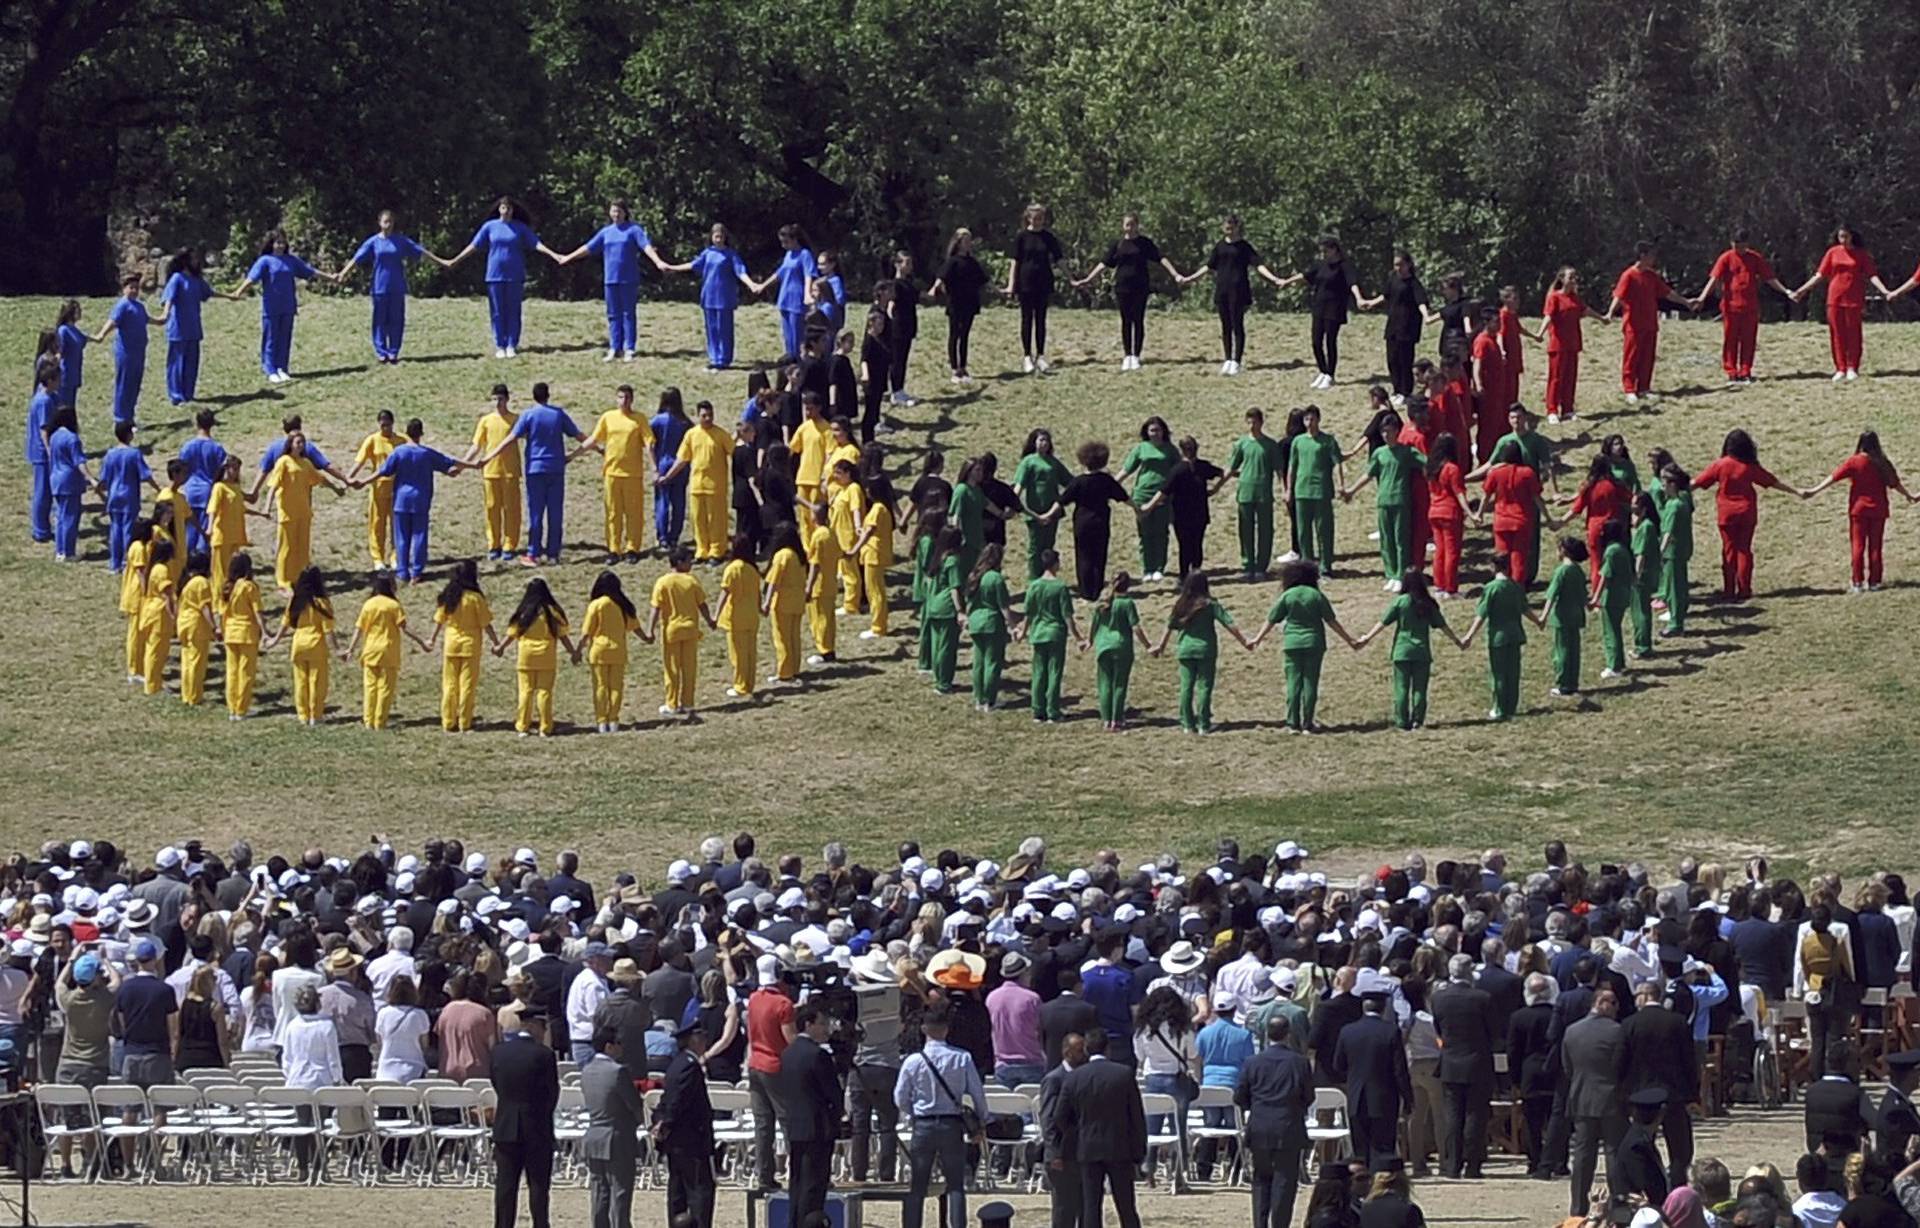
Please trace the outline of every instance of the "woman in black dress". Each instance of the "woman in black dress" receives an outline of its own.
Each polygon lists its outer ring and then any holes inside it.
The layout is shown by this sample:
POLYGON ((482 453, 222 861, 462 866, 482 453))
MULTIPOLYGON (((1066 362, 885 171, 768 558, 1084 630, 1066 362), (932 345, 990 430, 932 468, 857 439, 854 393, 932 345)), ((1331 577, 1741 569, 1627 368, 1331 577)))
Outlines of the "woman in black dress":
POLYGON ((1350 275, 1344 260, 1344 251, 1338 239, 1330 235, 1322 235, 1317 242, 1321 257, 1304 271, 1281 281, 1282 286, 1303 282, 1307 284, 1307 301, 1311 318, 1312 344, 1317 372, 1309 387, 1319 391, 1333 387, 1338 363, 1338 335, 1348 317, 1349 305, 1365 310, 1379 300, 1367 300, 1350 275))
POLYGON ((1090 285, 1106 268, 1114 270, 1114 291, 1120 315, 1123 351, 1122 372, 1140 370, 1144 344, 1145 317, 1151 286, 1151 266, 1157 263, 1163 267, 1176 285, 1182 284, 1182 276, 1150 238, 1141 234, 1139 215, 1131 212, 1123 216, 1121 237, 1112 244, 1103 258, 1080 279, 1071 284, 1077 289, 1090 285))
POLYGON ((1081 445, 1076 455, 1085 471, 1069 480, 1052 509, 1042 519, 1056 519, 1066 505, 1074 507, 1073 526, 1077 587, 1082 600, 1098 600, 1105 583, 1105 570, 1110 539, 1111 503, 1131 506, 1128 491, 1106 470, 1111 450, 1103 443, 1091 441, 1081 445))
POLYGON ((1181 458, 1175 465, 1164 486, 1140 510, 1143 519, 1163 502, 1170 506, 1172 528, 1178 547, 1179 576, 1202 570, 1205 532, 1210 521, 1209 499, 1225 481, 1224 473, 1216 464, 1198 457, 1198 442, 1188 435, 1177 443, 1181 458))
POLYGON ((1252 303, 1251 273, 1256 272, 1277 286, 1286 284, 1266 266, 1257 250, 1245 238, 1242 222, 1237 214, 1228 214, 1223 221, 1223 238, 1212 251, 1205 266, 1182 278, 1182 282, 1192 282, 1210 273, 1214 278, 1215 304, 1220 323, 1224 360, 1219 374, 1233 376, 1241 373, 1245 344, 1245 317, 1252 303))
POLYGON ((1024 215, 1024 228, 1013 243, 1005 295, 1017 296, 1020 307, 1024 373, 1046 373, 1050 368, 1045 356, 1048 305, 1055 286, 1054 264, 1064 258, 1064 251, 1057 237, 1048 229, 1049 213, 1044 205, 1034 203, 1027 206, 1024 215))
POLYGON ((894 276, 890 283, 890 293, 887 306, 890 316, 889 340, 891 355, 889 378, 892 404, 911 407, 917 403, 905 387, 908 359, 913 341, 917 335, 917 310, 919 291, 913 277, 913 257, 908 251, 898 250, 894 257, 894 276))
POLYGON ((229 1061, 229 1029, 225 1010, 218 998, 215 967, 210 964, 202 964, 193 972, 181 1007, 174 1067, 180 1071, 199 1069, 226 1069, 229 1061))
POLYGON ((952 483, 943 476, 945 466, 944 453, 935 448, 925 455, 922 472, 909 491, 909 506, 900 528, 904 532, 925 507, 936 506, 943 512, 950 506, 953 490, 952 483))
POLYGON ((958 384, 971 383, 968 365, 970 331, 981 309, 982 292, 987 281, 985 270, 973 254, 973 235, 967 228, 956 230, 949 243, 944 264, 927 295, 935 299, 945 292, 948 323, 948 356, 952 382, 958 384))
POLYGON ((793 480, 793 464, 790 451, 784 444, 776 442, 765 448, 757 480, 759 499, 759 511, 764 540, 771 542, 779 525, 796 523, 795 509, 797 494, 793 480))
POLYGON ((1428 313, 1429 299, 1410 253, 1401 251, 1395 253, 1393 270, 1380 297, 1371 302, 1386 305, 1385 342, 1393 406, 1403 408, 1414 389, 1413 364, 1423 325, 1428 313))
POLYGON ((758 444, 761 422, 757 420, 742 420, 737 429, 738 443, 730 459, 731 477, 730 493, 734 520, 740 534, 746 537, 757 559, 766 542, 768 531, 762 520, 756 484, 761 453, 758 444))

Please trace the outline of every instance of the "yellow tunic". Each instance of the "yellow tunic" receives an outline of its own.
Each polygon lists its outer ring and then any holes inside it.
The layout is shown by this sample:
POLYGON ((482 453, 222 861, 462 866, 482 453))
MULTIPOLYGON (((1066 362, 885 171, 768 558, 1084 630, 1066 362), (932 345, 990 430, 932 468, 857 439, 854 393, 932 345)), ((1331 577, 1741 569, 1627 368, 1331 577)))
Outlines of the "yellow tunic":
POLYGON ((506 634, 508 639, 517 641, 517 669, 529 671, 551 671, 556 668, 558 637, 569 634, 570 626, 564 619, 555 621, 550 613, 542 611, 524 631, 509 623, 506 634))
POLYGON ((492 622, 492 612, 484 596, 475 591, 464 593, 455 611, 451 614, 442 606, 436 606, 435 621, 445 628, 444 653, 446 657, 476 657, 480 655, 484 628, 492 622))
POLYGON ((382 595, 373 595, 366 600, 357 616, 356 626, 362 636, 361 663, 367 669, 383 669, 397 667, 402 659, 402 630, 406 623, 406 611, 396 599, 382 595))
MULTIPOLYGON (((472 441, 484 456, 509 437, 518 416, 510 411, 505 414, 491 410, 477 422, 472 441)), ((483 478, 519 478, 522 473, 521 449, 517 444, 504 451, 484 466, 482 472, 483 478)))
POLYGON ((586 442, 603 447, 602 473, 609 477, 649 477, 647 450, 654 442, 655 438, 647 419, 634 412, 615 409, 601 414, 586 442))
POLYGON ((656 580, 651 596, 651 606, 661 612, 663 624, 662 638, 666 642, 673 643, 702 638, 702 632, 699 608, 706 600, 706 594, 698 579, 689 573, 670 572, 656 580))
POLYGON ((638 628, 638 619, 628 615, 609 597, 599 597, 590 602, 583 621, 582 635, 588 641, 587 654, 590 665, 625 665, 628 659, 628 639, 638 628))
POLYGON ((759 623, 758 604, 761 576, 754 564, 742 559, 735 559, 728 562, 722 574, 720 586, 727 599, 718 619, 721 627, 730 630, 737 626, 757 628, 759 623))

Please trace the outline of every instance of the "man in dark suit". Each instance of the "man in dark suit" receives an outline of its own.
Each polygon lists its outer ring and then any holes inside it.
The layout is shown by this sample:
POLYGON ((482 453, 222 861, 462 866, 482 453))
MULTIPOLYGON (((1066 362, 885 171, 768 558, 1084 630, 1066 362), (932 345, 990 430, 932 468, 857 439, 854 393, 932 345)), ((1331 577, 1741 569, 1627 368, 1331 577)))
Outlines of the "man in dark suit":
POLYGON ((1888 1069, 1889 1087, 1879 1100, 1865 1105, 1867 1123, 1873 1132, 1877 1150, 1889 1155, 1905 1156, 1909 1139, 1920 1132, 1920 1116, 1909 1097, 1920 1075, 1920 1049, 1888 1054, 1884 1061, 1888 1069))
POLYGON ((1061 1062, 1050 1069, 1042 1079, 1037 1108, 1038 1122, 1042 1131, 1044 1154, 1050 1176, 1051 1228, 1081 1228, 1082 1194, 1077 1131, 1067 1130, 1059 1112, 1061 1094, 1071 1073, 1086 1064, 1088 1058, 1084 1034, 1075 1031, 1064 1038, 1061 1048, 1061 1062))
POLYGON ((520 1184, 524 1174, 528 1189, 528 1201, 533 1228, 549 1228, 549 1200, 554 1154, 553 1117, 559 1094, 557 1060, 545 1037, 546 1018, 532 1010, 521 1017, 522 1029, 507 1034, 491 1053, 491 1079, 498 1103, 492 1128, 496 1167, 494 1228, 515 1228, 520 1184))
POLYGON ((1589 1194, 1602 1149, 1610 1153, 1624 1131, 1622 1077, 1623 1049, 1621 1026, 1615 1019, 1617 1004, 1612 989, 1602 989, 1594 995, 1589 1015, 1566 1029, 1558 1050, 1565 1073, 1567 1112, 1572 1124, 1570 1167, 1570 1215, 1584 1216, 1590 1209, 1589 1194))
POLYGON ((1775 923, 1769 919, 1772 905, 1770 894, 1762 887, 1751 892, 1748 917, 1733 924, 1730 939, 1736 958, 1739 981, 1760 987, 1770 1002, 1784 1000, 1791 975, 1793 925, 1775 923))
POLYGON ((1310 1061, 1290 1045, 1291 1024, 1285 1016, 1275 1015, 1269 1020, 1265 1046, 1241 1067, 1233 1097, 1245 1116, 1245 1133, 1252 1171, 1253 1228, 1290 1228, 1304 1153, 1307 1147, 1306 1118, 1316 1096, 1310 1061))
MULTIPOLYGON (((1655 1089, 1663 1093, 1660 1118, 1668 1156, 1668 1183, 1671 1187, 1686 1183, 1694 1151, 1693 1132, 1688 1106, 1699 1098, 1701 1073, 1691 1025, 1663 1001, 1658 987, 1650 983, 1640 990, 1640 1009, 1621 1026, 1623 1074, 1629 1095, 1655 1089)), ((1675 984, 1672 991, 1691 995, 1686 985, 1675 984)))
POLYGON ((1558 1077, 1553 1045, 1547 1039, 1553 1015, 1551 978, 1537 972, 1526 977, 1523 987, 1525 1005, 1508 1020, 1506 1048, 1514 1095, 1520 1100, 1526 1125, 1526 1147, 1529 1164, 1528 1176, 1538 1180, 1550 1179, 1552 1173, 1544 1162, 1547 1127, 1558 1077))
POLYGON ((1057 993, 1051 1000, 1043 1002, 1040 1008, 1040 1021, 1047 1067, 1050 1071, 1060 1065, 1063 1041, 1067 1035, 1076 1033, 1083 1036, 1098 1023, 1097 1010, 1080 995, 1080 979, 1077 970, 1067 967, 1056 974, 1057 993))
POLYGON ((1818 1150, 1824 1139, 1831 1137, 1848 1139, 1848 1150, 1854 1150, 1868 1129, 1863 1104, 1867 1099, 1854 1078, 1857 1060, 1851 1045, 1841 1039, 1828 1046, 1826 1074, 1805 1087, 1805 1134, 1808 1151, 1818 1150))
POLYGON ((1066 1077, 1055 1113, 1058 1134, 1076 1136, 1082 1183, 1082 1224, 1089 1228, 1100 1228, 1104 1195, 1110 1190, 1122 1228, 1141 1228, 1135 1200, 1135 1172, 1147 1155, 1147 1131, 1141 1096, 1132 1067, 1106 1058, 1107 1037, 1097 1026, 1084 1035, 1090 1060, 1066 1077))
POLYGON ((1306 1044, 1314 1059, 1316 1083, 1321 1086, 1338 1086, 1342 1080, 1334 1071, 1334 1057, 1341 1031, 1362 1016, 1362 1003, 1353 990, 1356 974, 1352 967, 1344 967, 1335 972, 1331 993, 1320 1005, 1312 1020, 1306 1044))
POLYGON ((1474 961, 1470 955, 1455 954, 1449 962, 1449 982, 1433 994, 1431 1009, 1440 1046, 1438 1073, 1443 1092, 1440 1150, 1441 1175, 1448 1178, 1482 1177, 1493 1088, 1493 1054, 1498 1043, 1492 996, 1473 983, 1474 961))
POLYGON ((824 1216, 830 1181, 831 1161, 843 1108, 843 1092, 832 1055, 824 1046, 831 1033, 831 1019, 816 1002, 808 1002, 795 1012, 797 1036, 781 1055, 779 1102, 787 1112, 784 1124, 789 1144, 789 1179, 792 1225, 807 1226, 814 1215, 824 1216))
POLYGON ((1397 1155, 1397 1125, 1403 1106, 1412 1103, 1412 1089, 1404 1041, 1397 1025, 1383 1016, 1388 996, 1382 989, 1361 996, 1363 1016, 1341 1030, 1332 1058, 1332 1073, 1346 1085, 1349 1121, 1356 1156, 1365 1157, 1370 1171, 1383 1172, 1386 1161, 1397 1155))
POLYGON ((1665 1088, 1653 1086, 1631 1093, 1628 1098, 1631 1120, 1608 1158, 1608 1182, 1615 1194, 1639 1194, 1653 1207, 1661 1207, 1671 1187, 1654 1140, 1654 1130, 1670 1103, 1665 1088))
POLYGON ((635 1166, 638 1156, 637 1131, 644 1117, 644 1105, 621 1059, 622 1039, 616 1028, 604 1027, 597 1029, 593 1038, 594 1056, 580 1071, 580 1085, 589 1120, 581 1144, 589 1171, 589 1194, 593 1228, 630 1228, 635 1166))
POLYGON ((712 1162, 714 1147, 713 1123, 705 1071, 700 1061, 706 1040, 697 1019, 681 1027, 677 1033, 678 1047, 664 1075, 662 1095, 653 1115, 652 1138, 666 1159, 668 1179, 667 1206, 669 1223, 674 1222, 683 1212, 692 1215, 696 1228, 711 1228, 715 1199, 715 1183, 712 1162))
POLYGON ((1505 968, 1506 948, 1500 939, 1488 939, 1483 942, 1481 963, 1475 974, 1475 984, 1490 995, 1493 1005, 1493 1017, 1496 1052, 1504 1052, 1509 1019, 1524 1006, 1524 979, 1505 968))

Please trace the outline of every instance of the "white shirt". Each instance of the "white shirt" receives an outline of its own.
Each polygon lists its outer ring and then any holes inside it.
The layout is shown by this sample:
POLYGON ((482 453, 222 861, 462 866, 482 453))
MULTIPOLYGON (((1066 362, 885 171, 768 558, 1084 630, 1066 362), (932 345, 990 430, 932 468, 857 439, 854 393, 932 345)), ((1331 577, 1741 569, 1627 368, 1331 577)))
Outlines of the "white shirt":
MULTIPOLYGON (((241 1007, 240 996, 230 976, 225 970, 215 966, 216 991, 230 1020, 237 1017, 241 1007)), ((167 985, 175 991, 176 1004, 183 1006, 192 976, 204 962, 188 957, 181 967, 166 978, 167 985)))
POLYGON ((568 992, 565 1007, 565 1014, 570 1040, 588 1042, 592 1041, 594 1016, 600 1004, 610 996, 610 985, 594 970, 589 968, 582 971, 574 980, 568 992))
POLYGON ((1220 968, 1215 979, 1215 991, 1220 992, 1231 992, 1242 1002, 1252 1002, 1260 996, 1260 985, 1270 984, 1271 968, 1259 960, 1257 956, 1247 953, 1220 968))
POLYGON ((421 1040, 431 1029, 431 1023, 425 1011, 416 1006, 382 1006, 376 1017, 375 1032, 379 1048, 377 1077, 407 1082, 425 1076, 426 1062, 421 1040))
POLYGON ((271 992, 261 995, 250 985, 242 994, 242 1016, 245 1026, 241 1047, 242 1052, 254 1052, 271 1050, 274 1046, 275 1026, 271 992))
POLYGON ((23 1022, 22 999, 30 978, 29 973, 6 964, 0 964, 0 1025, 18 1025, 23 1022))
POLYGON ((1144 1075, 1171 1075, 1183 1072, 1192 1074, 1199 1064, 1198 1054, 1190 1030, 1176 1037, 1170 1036, 1164 1031, 1151 1031, 1142 1028, 1134 1034, 1134 1048, 1138 1072, 1144 1075))
POLYGON ((287 1086, 311 1089, 340 1085, 344 1080, 336 1029, 331 1020, 319 1015, 295 1015, 284 1030, 281 1045, 281 1065, 287 1086))
POLYGON ((383 1007, 387 1005, 389 987, 395 978, 402 975, 417 981, 416 962, 411 951, 390 950, 367 965, 367 974, 376 1006, 383 1007))
POLYGON ((273 1044, 285 1046, 287 1030, 299 1016, 294 1006, 294 998, 300 988, 310 985, 317 991, 324 983, 319 971, 290 966, 276 969, 272 975, 271 992, 274 1021, 273 1044))
POLYGON ((1830 1191, 1818 1191, 1801 1195, 1792 1205, 1791 1210, 1804 1228, 1834 1228, 1845 1205, 1845 1199, 1830 1191))

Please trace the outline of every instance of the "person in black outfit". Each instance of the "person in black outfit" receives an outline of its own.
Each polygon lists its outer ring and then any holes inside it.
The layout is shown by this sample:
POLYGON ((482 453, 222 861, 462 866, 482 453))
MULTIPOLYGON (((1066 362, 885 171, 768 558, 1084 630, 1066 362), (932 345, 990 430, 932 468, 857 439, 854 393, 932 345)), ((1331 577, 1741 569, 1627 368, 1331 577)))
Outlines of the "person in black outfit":
MULTIPOLYGON (((1622 1025, 1623 1067, 1630 1095, 1656 1090, 1662 1094, 1664 1110, 1654 1119, 1661 1123, 1668 1156, 1669 1185, 1685 1184, 1694 1152, 1692 1121, 1687 1107, 1700 1097, 1700 1064, 1693 1038, 1693 1028, 1678 1011, 1668 1007, 1653 984, 1641 989, 1640 1008, 1622 1025)), ((1683 984, 1673 984, 1669 992, 1691 997, 1689 989, 1683 984)))
POLYGON ((1021 333, 1024 372, 1044 373, 1050 369, 1045 356, 1048 305, 1055 286, 1054 264, 1064 258, 1064 251, 1057 237, 1048 229, 1049 213, 1044 205, 1032 203, 1024 211, 1024 228, 1013 243, 1005 295, 1018 297, 1021 314, 1021 333))
POLYGON ((1473 956, 1461 954, 1451 957, 1449 982, 1432 995, 1431 1009, 1441 1046, 1438 1071, 1444 1098, 1440 1145, 1441 1173, 1448 1178, 1480 1178, 1485 1160, 1490 1103, 1493 1090, 1493 1057, 1498 1035, 1491 995, 1472 983, 1473 956))
POLYGON ((986 503, 986 510, 983 519, 984 544, 1006 546, 1006 527, 1008 520, 1020 516, 1024 512, 1018 495, 1011 486, 997 478, 998 456, 990 451, 981 454, 976 461, 981 491, 986 503))
POLYGON ((1071 479, 1060 495, 1056 505, 1043 518, 1057 517, 1065 506, 1073 505, 1073 531, 1077 586, 1080 597, 1088 601, 1098 600, 1105 583, 1105 572, 1110 536, 1111 503, 1131 506, 1125 488, 1105 470, 1111 454, 1105 443, 1090 441, 1081 445, 1075 455, 1085 471, 1071 479))
POLYGON ((536 1011, 521 1015, 522 1030, 507 1034, 491 1055, 491 1079, 498 1103, 492 1127, 495 1167, 494 1228, 516 1228, 520 1183, 525 1177, 532 1228, 547 1228, 554 1153, 553 1115, 559 1096, 558 1060, 546 1040, 546 1018, 536 1011))
POLYGON ((892 404, 906 406, 917 404, 905 387, 908 360, 913 341, 917 335, 917 311, 919 291, 913 277, 913 259, 909 251, 897 250, 894 257, 894 277, 889 284, 889 299, 891 358, 889 377, 892 404))
POLYGON ((883 396, 886 390, 893 359, 891 336, 893 329, 884 304, 880 300, 881 291, 876 287, 874 307, 867 316, 861 339, 860 375, 863 391, 860 433, 863 444, 874 442, 881 422, 883 396))
POLYGON ((668 1211, 670 1221, 683 1213, 693 1213, 697 1228, 711 1228, 715 1190, 712 1162, 714 1150, 712 1111, 707 1089, 707 1073, 700 1060, 706 1044, 706 1032, 698 1020, 676 1030, 679 1046, 665 1072, 661 1099, 655 1109, 651 1131, 655 1145, 666 1158, 668 1173, 668 1211))
POLYGON ((1380 298, 1386 305, 1385 339, 1387 362, 1394 405, 1403 405, 1414 389, 1413 363, 1429 303, 1429 296, 1418 276, 1414 261, 1408 252, 1400 251, 1395 254, 1392 273, 1380 298))
POLYGON ((1284 283, 1266 266, 1257 250, 1245 239, 1242 221, 1237 214, 1228 214, 1222 221, 1223 238, 1210 253, 1206 265, 1181 279, 1183 283, 1195 281, 1210 273, 1214 279, 1214 301, 1220 324, 1223 353, 1222 375, 1240 374, 1245 345, 1245 316, 1252 303, 1251 273, 1256 272, 1277 286, 1284 283))
POLYGON ((852 328, 838 331, 828 366, 828 415, 830 419, 844 417, 851 421, 856 420, 861 401, 857 366, 853 350, 858 339, 852 328))
POLYGON ((1367 309, 1382 300, 1367 300, 1358 285, 1353 282, 1344 261, 1344 253, 1338 238, 1324 234, 1316 241, 1321 255, 1306 271, 1280 281, 1282 287, 1304 282, 1307 286, 1307 304, 1310 312, 1312 345, 1318 374, 1310 387, 1327 390, 1333 386, 1338 363, 1338 334, 1348 317, 1349 305, 1367 309))
MULTIPOLYGON (((924 458, 922 472, 909 490, 909 507, 906 513, 909 519, 917 517, 929 509, 937 509, 944 515, 951 504, 953 484, 943 476, 945 466, 944 453, 934 448, 924 458)), ((904 531, 910 526, 903 520, 899 528, 904 531)))
POLYGON ((768 529, 763 523, 760 500, 754 485, 760 462, 760 452, 757 446, 761 421, 744 421, 739 424, 737 434, 739 442, 730 460, 731 476, 730 495, 735 524, 741 537, 745 539, 752 557, 758 557, 767 541, 768 529))
POLYGON ((1037 1107, 1037 1116, 1043 1139, 1043 1156, 1050 1174, 1051 1228, 1082 1228, 1082 1194, 1077 1132, 1062 1130, 1058 1109, 1066 1079, 1088 1061, 1081 1029, 1076 1029, 1061 1038, 1059 1058, 1053 1062, 1042 1080, 1037 1107))
POLYGON ((774 441, 765 449, 757 478, 760 500, 760 518, 763 529, 763 539, 770 545, 780 524, 794 524, 797 495, 793 480, 793 467, 789 450, 785 445, 774 441))
POLYGON ((1040 1013, 1046 1064, 1050 1070, 1061 1063, 1064 1039, 1071 1034, 1084 1034, 1097 1025, 1098 1015, 1096 1008, 1080 996, 1080 975, 1074 967, 1061 968, 1056 977, 1057 992, 1054 997, 1042 1003, 1040 1013))
POLYGON ((1866 1110, 1871 1105, 1854 1078, 1857 1061, 1852 1047, 1845 1040, 1837 1040, 1830 1045, 1826 1058, 1826 1072, 1806 1086, 1804 1093, 1804 1121, 1807 1150, 1816 1150, 1829 1135, 1848 1139, 1849 1149, 1855 1148, 1868 1129, 1866 1110))
POLYGON ((1318 1010, 1314 1013, 1306 1043, 1314 1058, 1316 1083, 1321 1086, 1337 1086, 1343 1081, 1334 1071, 1334 1058, 1341 1032, 1347 1025, 1359 1019, 1363 1012, 1361 1000, 1353 992, 1356 972, 1351 968, 1342 968, 1334 973, 1333 992, 1321 1002, 1318 1010))
POLYGON ((1671 1188, 1654 1139, 1654 1131, 1669 1102, 1665 1088, 1654 1086, 1632 1093, 1628 1098, 1630 1121, 1608 1159, 1608 1180, 1616 1195, 1640 1194, 1650 1206, 1660 1207, 1664 1202, 1671 1188))
POLYGON ((831 1030, 831 1019, 817 1003, 801 1005, 795 1016, 796 1039, 782 1052, 779 1079, 782 1089, 780 1102, 788 1110, 784 1125, 789 1143, 789 1185, 792 1212, 791 1223, 806 1226, 815 1215, 824 1217, 830 1178, 832 1157, 842 1115, 843 1091, 831 1053, 824 1047, 831 1030))
POLYGON ((1290 1044, 1291 1027, 1286 1017, 1275 1014, 1268 1022, 1267 1044, 1241 1067, 1233 1098, 1246 1116, 1245 1134, 1253 1171, 1252 1194, 1254 1228, 1290 1228, 1303 1155, 1307 1146, 1306 1117, 1316 1097, 1310 1061, 1290 1044))
POLYGON ((1464 278, 1459 274, 1451 274, 1441 282, 1442 303, 1436 315, 1429 315, 1423 311, 1423 323, 1432 323, 1436 317, 1441 326, 1439 350, 1442 356, 1456 355, 1464 359, 1470 354, 1472 333, 1477 331, 1478 305, 1464 294, 1464 278))
POLYGON ((1114 270, 1114 291, 1120 315, 1123 354, 1122 371, 1138 370, 1144 346, 1145 317, 1151 286, 1151 265, 1160 264, 1178 286, 1183 277, 1151 239, 1141 234, 1139 216, 1130 212, 1122 217, 1122 237, 1112 244, 1103 258, 1080 279, 1071 284, 1077 289, 1088 286, 1106 269, 1114 270))
POLYGON ((1547 1037, 1553 1021, 1553 981, 1542 973, 1528 975, 1524 989, 1526 1004, 1510 1017, 1505 1037, 1509 1072, 1514 1081, 1514 1095, 1520 1100, 1526 1127, 1526 1150, 1529 1176, 1542 1181, 1552 1176, 1543 1162, 1548 1123, 1558 1077, 1552 1044, 1547 1037))
POLYGON ((1870 1100, 1863 1106, 1866 1120, 1873 1133, 1877 1149, 1889 1155, 1903 1156, 1907 1154, 1909 1140, 1920 1132, 1920 1116, 1909 1097, 1920 1074, 1920 1051, 1910 1050, 1888 1054, 1884 1060, 1888 1070, 1889 1087, 1877 1102, 1870 1100))
POLYGON ((1178 544, 1179 574, 1182 578, 1202 569, 1205 533, 1210 519, 1209 500, 1225 481, 1225 474, 1216 464, 1198 457, 1198 443, 1192 436, 1182 437, 1178 445, 1182 458, 1175 466, 1166 483, 1139 511, 1143 518, 1163 503, 1170 505, 1172 527, 1178 544))
POLYGON ((1397 1126, 1402 1106, 1412 1104, 1412 1089, 1404 1041, 1396 1024, 1383 1016, 1388 994, 1379 991, 1362 994, 1363 1016, 1341 1030, 1332 1061, 1334 1076, 1345 1080, 1354 1152, 1366 1158, 1371 1172, 1385 1172, 1389 1160, 1397 1160, 1397 1126))
POLYGON ((943 289, 947 300, 948 332, 948 360, 953 383, 972 382, 968 367, 970 330, 981 309, 982 292, 987 282, 987 274, 973 253, 973 235, 965 228, 959 228, 948 244, 945 261, 935 281, 928 291, 929 297, 939 297, 943 289))
POLYGON ((1359 1228, 1426 1228, 1423 1211, 1412 1199, 1410 1185, 1406 1177, 1404 1161, 1398 1155, 1389 1158, 1383 1171, 1376 1173, 1368 1196, 1360 1209, 1358 1220, 1359 1228))
POLYGON ((1082 1180, 1082 1224, 1095 1228, 1100 1224, 1103 1198, 1110 1188, 1121 1228, 1141 1228, 1135 1200, 1136 1168, 1145 1160, 1147 1132, 1141 1094, 1131 1066, 1104 1058, 1107 1041, 1104 1031, 1096 1026, 1085 1035, 1089 1061, 1066 1078, 1054 1114, 1054 1130, 1063 1137, 1075 1136, 1082 1180))

